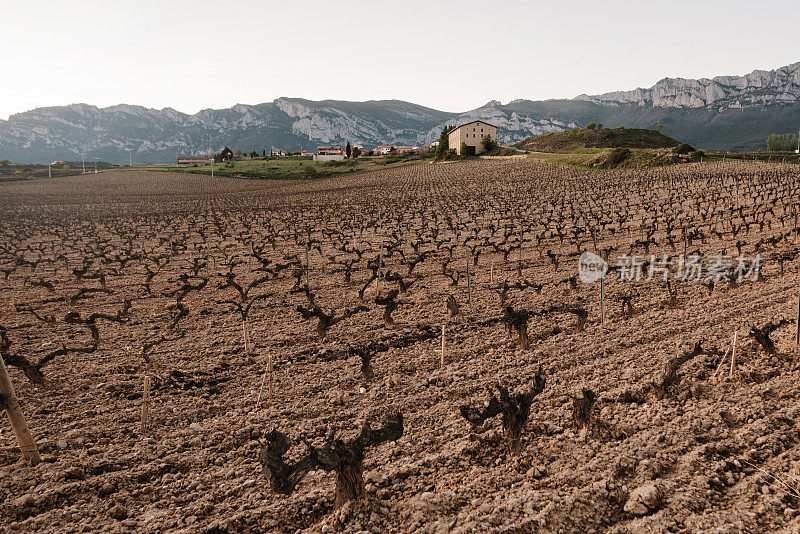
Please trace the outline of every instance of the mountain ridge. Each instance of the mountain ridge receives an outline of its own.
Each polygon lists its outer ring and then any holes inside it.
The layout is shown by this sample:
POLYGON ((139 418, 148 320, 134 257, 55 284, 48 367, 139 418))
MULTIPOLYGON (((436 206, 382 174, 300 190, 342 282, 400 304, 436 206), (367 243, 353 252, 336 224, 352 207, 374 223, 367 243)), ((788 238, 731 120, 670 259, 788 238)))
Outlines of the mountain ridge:
POLYGON ((460 113, 442 111, 401 100, 372 100, 359 102, 282 97, 259 104, 239 104, 223 109, 206 108, 190 115, 168 107, 159 110, 125 103, 102 108, 84 103, 39 108, 14 114, 0 124, 0 159, 43 164, 56 159, 68 160, 96 158, 126 164, 130 158, 136 163, 170 163, 179 155, 212 154, 227 146, 248 151, 268 150, 272 147, 314 150, 317 145, 351 143, 369 147, 382 144, 419 145, 436 140, 444 126, 480 118, 497 126, 500 143, 514 143, 535 135, 558 132, 598 121, 612 127, 652 128, 661 123, 665 134, 703 149, 730 150, 753 150, 761 147, 769 134, 793 132, 800 124, 800 62, 768 71, 756 70, 743 76, 723 76, 696 79, 664 78, 650 88, 538 101, 517 98, 505 104, 494 99, 477 108, 460 113))
POLYGON ((800 96, 800 61, 792 64, 769 71, 757 70, 742 76, 718 76, 711 78, 688 79, 684 78, 663 78, 649 88, 639 88, 628 91, 615 91, 598 95, 580 95, 575 99, 603 103, 634 103, 638 105, 652 105, 656 107, 704 107, 709 106, 722 107, 726 106, 742 108, 746 105, 773 104, 779 103, 790 104, 796 102, 800 96))

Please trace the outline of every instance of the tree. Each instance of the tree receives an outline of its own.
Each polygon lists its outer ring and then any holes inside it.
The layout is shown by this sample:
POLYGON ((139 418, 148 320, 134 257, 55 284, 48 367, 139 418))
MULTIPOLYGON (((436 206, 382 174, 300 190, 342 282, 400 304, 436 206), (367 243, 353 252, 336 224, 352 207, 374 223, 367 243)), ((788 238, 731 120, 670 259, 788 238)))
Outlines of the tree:
POLYGON ((251 152, 250 155, 251 158, 255 158, 257 157, 257 153, 255 150, 251 152))
POLYGON ((459 152, 461 156, 467 155, 468 149, 468 148, 467 144, 463 141, 462 141, 459 152))
POLYGON ((591 122, 586 125, 586 129, 592 130, 596 128, 597 128, 597 123, 593 122, 591 122))
POLYGON ((7 166, 11 165, 11 161, 7 159, 4 159, 0 161, 0 166, 7 166))
POLYGON ((661 132, 663 128, 663 124, 660 122, 659 122, 656 127, 657 131, 660 132, 661 132))
POLYGON ((230 148, 226 146, 220 153, 214 156, 215 162, 225 161, 229 161, 234 156, 230 148))
POLYGON ((352 157, 354 158, 358 158, 360 155, 360 150, 358 147, 354 147, 352 150, 352 157))
POLYGON ((499 148, 497 142, 488 135, 483 136, 481 141, 482 147, 485 152, 490 152, 495 150, 499 148))
POLYGON ((262 157, 266 157, 266 151, 264 150, 262 150, 262 157))
POLYGON ((795 134, 787 134, 783 135, 773 134, 768 137, 766 142, 768 151, 773 152, 781 152, 783 151, 792 152, 797 149, 798 143, 798 136, 795 134))
POLYGON ((769 151, 777 151, 777 135, 773 133, 768 137, 766 141, 767 149, 769 151))
POLYGON ((346 150, 345 148, 347 158, 351 157, 352 149, 350 142, 348 141, 346 145, 346 150))
POLYGON ((442 130, 442 132, 439 139, 439 143, 436 149, 435 156, 435 160, 437 161, 443 158, 445 154, 449 151, 449 134, 451 130, 451 127, 447 126, 442 130))

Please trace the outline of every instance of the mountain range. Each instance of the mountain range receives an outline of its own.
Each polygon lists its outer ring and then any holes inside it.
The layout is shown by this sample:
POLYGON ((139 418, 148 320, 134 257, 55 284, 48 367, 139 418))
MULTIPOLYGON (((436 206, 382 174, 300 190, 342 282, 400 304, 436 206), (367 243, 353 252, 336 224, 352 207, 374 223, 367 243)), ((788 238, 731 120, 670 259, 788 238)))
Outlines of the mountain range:
POLYGON ((649 88, 544 101, 516 100, 503 104, 495 100, 465 113, 445 112, 398 100, 356 102, 283 98, 256 105, 239 104, 227 109, 206 109, 191 115, 168 108, 159 110, 124 104, 103 108, 85 104, 40 108, 12 115, 7 121, 0 120, 0 158, 19 162, 46 163, 53 160, 99 159, 117 163, 170 163, 180 155, 212 154, 227 146, 249 152, 279 148, 316 150, 316 145, 353 143, 370 147, 381 144, 420 145, 437 139, 444 126, 478 118, 498 126, 498 141, 511 144, 536 134, 556 132, 598 121, 609 127, 653 128, 660 123, 664 134, 707 150, 747 151, 762 148, 769 134, 795 132, 800 126, 800 62, 770 71, 757 70, 744 76, 722 76, 709 79, 665 78, 649 88))

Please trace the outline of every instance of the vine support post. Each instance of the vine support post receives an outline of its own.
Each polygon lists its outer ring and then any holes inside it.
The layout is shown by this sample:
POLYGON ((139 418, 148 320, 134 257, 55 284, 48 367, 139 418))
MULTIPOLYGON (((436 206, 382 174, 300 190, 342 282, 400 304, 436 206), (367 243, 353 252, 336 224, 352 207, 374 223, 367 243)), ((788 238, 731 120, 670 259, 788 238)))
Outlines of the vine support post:
POLYGON ((381 234, 381 238, 379 248, 379 255, 377 269, 376 293, 377 298, 380 294, 380 288, 381 272, 382 262, 383 242, 383 238, 381 234))
POLYGON ((445 333, 446 327, 444 322, 442 325, 441 343, 440 358, 440 369, 444 369, 445 363, 445 333))
POLYGON ((248 329, 247 319, 243 319, 243 334, 244 344, 246 359, 247 363, 252 363, 252 359, 251 354, 248 329))
POLYGON ((306 276, 306 285, 310 290, 310 276, 309 272, 310 270, 309 255, 310 243, 307 243, 305 252, 306 266, 305 272, 306 276))
POLYGON ((523 235, 522 221, 520 218, 519 231, 519 240, 518 259, 517 268, 518 274, 518 278, 521 279, 522 277, 522 257, 523 235))
POLYGON ((733 381, 733 375, 735 368, 736 345, 737 344, 738 328, 734 333, 734 336, 731 357, 731 363, 729 377, 733 381))
POLYGON ((270 405, 273 403, 274 389, 274 366, 273 355, 270 351, 268 363, 269 377, 268 391, 269 401, 270 405))
POLYGON ((255 409, 258 410, 263 394, 264 386, 268 376, 269 379, 268 386, 268 402, 271 406, 273 402, 273 390, 274 376, 273 357, 272 352, 270 352, 261 383, 255 409))
POLYGON ((600 281, 600 289, 601 311, 601 324, 604 324, 605 318, 605 304, 604 299, 605 295, 604 282, 604 276, 601 276, 600 281))
POLYGON ((14 433, 24 458, 28 461, 31 466, 34 466, 41 462, 41 457, 23 415, 12 384, 9 377, 4 361, 0 357, 0 408, 4 408, 7 413, 14 433))
POLYGON ((466 261, 467 286, 468 292, 468 302, 471 306, 471 282, 470 263, 470 259, 469 250, 465 251, 466 261))
MULTIPOLYGON (((605 277, 603 274, 600 278, 600 289, 601 311, 601 324, 604 324, 605 320, 605 277)), ((601 258, 605 261, 604 254, 601 253, 601 258)))
POLYGON ((798 299, 798 304, 796 322, 796 334, 795 338, 796 344, 800 345, 800 285, 799 283, 798 293, 799 301, 798 299))
POLYGON ((143 381, 143 391, 141 411, 141 416, 140 433, 145 434, 147 427, 147 420, 149 412, 149 390, 150 382, 149 375, 145 374, 143 381))
POLYGON ((683 227, 684 248, 683 255, 685 260, 687 252, 687 242, 688 240, 686 226, 683 227))

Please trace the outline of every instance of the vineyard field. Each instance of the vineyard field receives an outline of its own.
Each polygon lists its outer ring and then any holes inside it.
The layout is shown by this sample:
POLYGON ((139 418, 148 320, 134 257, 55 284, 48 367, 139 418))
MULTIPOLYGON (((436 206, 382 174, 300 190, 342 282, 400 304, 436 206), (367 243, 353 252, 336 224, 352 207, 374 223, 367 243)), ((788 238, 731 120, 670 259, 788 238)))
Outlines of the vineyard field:
POLYGON ((800 170, 795 164, 722 160, 639 170, 585 170, 522 158, 435 164, 422 162, 311 180, 251 180, 146 170, 114 170, 97 174, 0 183, 0 351, 42 462, 26 464, 6 416, 0 426, 1 530, 11 532, 796 532, 800 527, 800 354, 797 342, 800 170), (579 262, 588 256, 607 262, 602 282, 579 277, 579 262))

